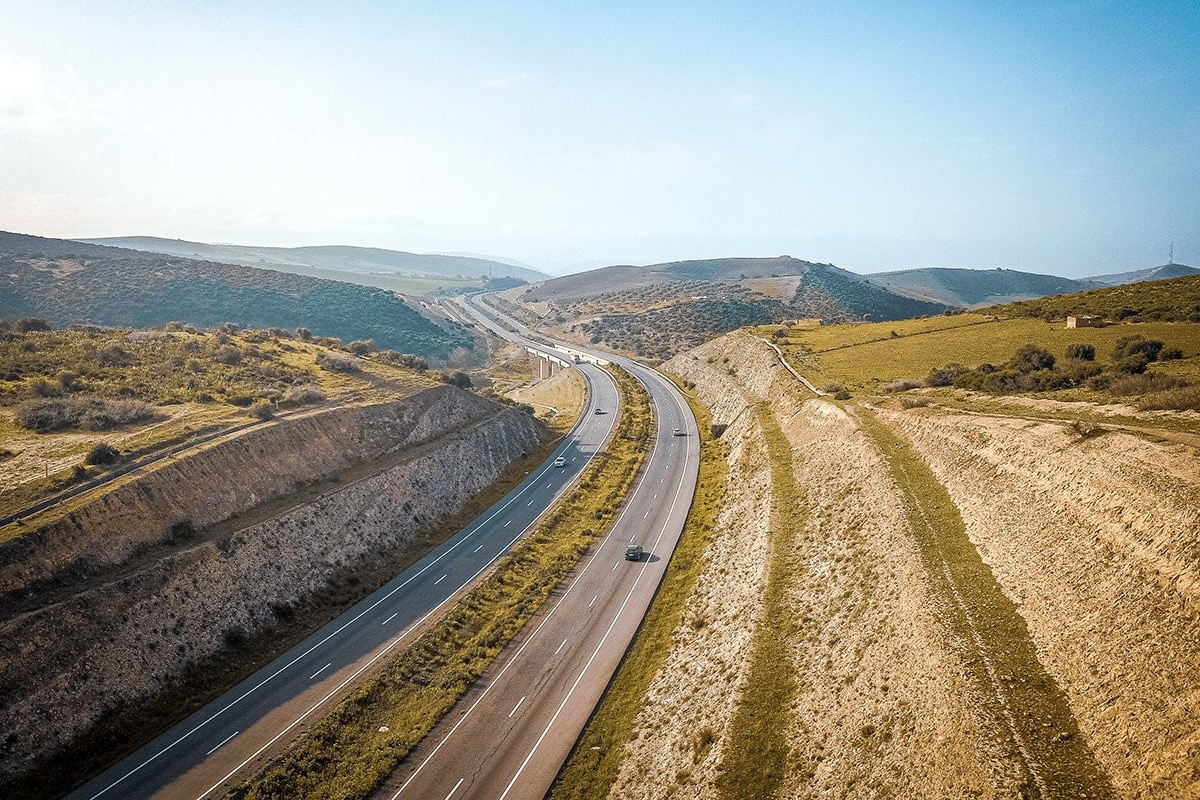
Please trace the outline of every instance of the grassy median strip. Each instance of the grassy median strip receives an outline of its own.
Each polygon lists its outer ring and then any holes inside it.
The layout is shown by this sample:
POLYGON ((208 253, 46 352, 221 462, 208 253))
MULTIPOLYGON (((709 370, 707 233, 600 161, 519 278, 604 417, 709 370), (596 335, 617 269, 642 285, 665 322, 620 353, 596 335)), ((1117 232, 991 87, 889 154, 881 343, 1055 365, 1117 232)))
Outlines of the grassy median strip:
POLYGON ((614 367, 613 372, 624 400, 617 428, 607 452, 597 457, 553 511, 491 573, 441 620, 372 678, 352 692, 261 774, 237 791, 234 796, 252 798, 363 798, 371 793, 455 704, 569 573, 600 532, 610 524, 647 452, 652 427, 648 395, 630 375, 614 367))
POLYGON ((698 422, 701 435, 701 458, 698 484, 685 527, 655 598, 631 647, 550 792, 552 798, 601 798, 607 796, 624 756, 624 746, 631 738, 634 723, 652 679, 664 663, 671 647, 673 632, 682 624, 684 608, 703 566, 703 556, 712 538, 723 497, 727 466, 722 444, 711 435, 710 416, 706 408, 694 398, 687 399, 698 422))
POLYGON ((787 767, 788 744, 784 734, 789 722, 788 715, 797 691, 797 682, 787 640, 796 626, 788 601, 800 566, 796 563, 795 548, 798 533, 805 524, 805 508, 795 478, 791 445, 780 428, 768 403, 762 401, 755 409, 768 448, 772 481, 772 504, 770 556, 762 617, 756 627, 746 685, 729 728, 729 740, 716 784, 720 796, 727 798, 769 798, 777 795, 787 767))
POLYGON ((950 495, 919 455, 867 408, 854 409, 865 431, 884 455, 902 495, 905 511, 941 618, 977 692, 980 713, 990 719, 987 727, 1001 737, 1001 748, 1013 756, 1024 773, 1019 791, 1023 797, 1112 797, 1112 787, 1080 732, 1066 696, 1042 665, 1024 620, 966 534, 962 518, 950 495))

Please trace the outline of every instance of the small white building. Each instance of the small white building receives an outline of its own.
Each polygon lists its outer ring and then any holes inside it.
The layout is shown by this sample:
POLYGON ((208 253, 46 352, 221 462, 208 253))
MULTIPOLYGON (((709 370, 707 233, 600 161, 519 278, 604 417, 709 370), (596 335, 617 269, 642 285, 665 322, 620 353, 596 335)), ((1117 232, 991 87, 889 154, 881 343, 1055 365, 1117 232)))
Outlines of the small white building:
POLYGON ((1074 328, 1095 327, 1100 327, 1103 321, 1101 317, 1088 315, 1070 316, 1066 316, 1066 328, 1070 329, 1074 328))

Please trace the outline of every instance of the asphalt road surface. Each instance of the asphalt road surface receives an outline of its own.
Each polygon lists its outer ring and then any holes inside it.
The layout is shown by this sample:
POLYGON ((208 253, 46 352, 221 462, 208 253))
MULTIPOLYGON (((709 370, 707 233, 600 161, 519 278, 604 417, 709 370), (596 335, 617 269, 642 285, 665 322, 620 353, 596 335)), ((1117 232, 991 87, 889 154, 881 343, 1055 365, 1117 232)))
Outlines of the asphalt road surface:
POLYGON ((223 795, 350 689, 371 666, 411 640, 422 623, 441 614, 526 532, 602 448, 616 420, 615 413, 593 414, 596 406, 611 412, 618 408, 618 394, 610 375, 590 363, 579 366, 589 385, 589 402, 579 422, 547 461, 518 486, 469 525, 396 578, 276 660, 69 795, 73 798, 202 798, 223 795), (553 459, 560 456, 567 460, 565 468, 552 467, 553 459))
MULTIPOLYGON (((642 476, 609 534, 584 559, 571 576, 564 590, 532 621, 472 689, 398 769, 375 797, 396 800, 407 798, 540 798, 546 793, 632 640, 662 577, 686 519, 695 486, 699 461, 699 442, 694 418, 674 386, 655 372, 626 359, 584 350, 585 354, 616 361, 641 381, 650 395, 658 427, 642 476), (625 549, 629 543, 639 543, 647 552, 637 562, 625 559, 625 549)), ((512 319, 468 305, 467 310, 479 322, 511 339, 522 341, 528 332, 512 319), (519 335, 496 324, 493 318, 500 318, 519 335)))

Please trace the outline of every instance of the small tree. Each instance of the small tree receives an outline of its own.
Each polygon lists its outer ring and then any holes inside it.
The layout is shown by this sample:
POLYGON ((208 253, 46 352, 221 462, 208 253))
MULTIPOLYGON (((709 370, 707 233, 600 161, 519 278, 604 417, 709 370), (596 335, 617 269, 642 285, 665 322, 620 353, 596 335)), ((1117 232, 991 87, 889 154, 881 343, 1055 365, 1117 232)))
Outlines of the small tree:
POLYGON ((17 330, 24 333, 33 332, 43 332, 50 331, 51 327, 45 319, 30 317, 17 319, 16 326, 17 330))
POLYGON ((260 398, 253 403, 250 407, 250 413, 256 418, 260 420, 269 420, 274 418, 275 414, 271 401, 265 398, 260 398))
POLYGON ((1007 365, 1010 368, 1022 373, 1026 373, 1046 369, 1053 369, 1056 359, 1051 353, 1033 344, 1028 344, 1019 348, 1007 365))

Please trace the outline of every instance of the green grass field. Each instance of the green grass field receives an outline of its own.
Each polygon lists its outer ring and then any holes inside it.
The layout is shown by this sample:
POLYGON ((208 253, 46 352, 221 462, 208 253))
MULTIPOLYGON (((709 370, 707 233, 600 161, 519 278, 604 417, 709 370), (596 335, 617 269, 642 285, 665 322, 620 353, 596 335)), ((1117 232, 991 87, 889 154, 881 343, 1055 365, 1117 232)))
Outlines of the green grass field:
MULTIPOLYGON (((1116 324, 1100 328, 1066 329, 1062 321, 1049 322, 1032 318, 996 319, 980 314, 964 314, 952 316, 879 323, 792 328, 787 340, 777 340, 793 363, 815 383, 840 382, 852 392, 877 393, 886 382, 903 379, 921 379, 934 367, 954 362, 973 367, 985 363, 1000 364, 1008 360, 1018 347, 1033 342, 1062 359, 1068 344, 1087 343, 1095 345, 1097 364, 1110 364, 1113 348, 1120 337, 1138 334, 1184 351, 1184 359, 1152 364, 1151 371, 1161 371, 1200 383, 1200 323, 1176 323, 1164 322, 1116 324)), ((771 326, 755 331, 766 338, 778 328, 771 326)))

